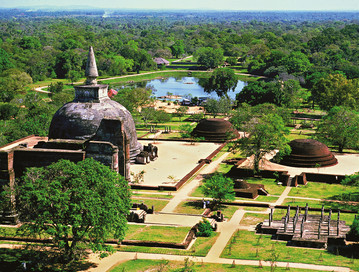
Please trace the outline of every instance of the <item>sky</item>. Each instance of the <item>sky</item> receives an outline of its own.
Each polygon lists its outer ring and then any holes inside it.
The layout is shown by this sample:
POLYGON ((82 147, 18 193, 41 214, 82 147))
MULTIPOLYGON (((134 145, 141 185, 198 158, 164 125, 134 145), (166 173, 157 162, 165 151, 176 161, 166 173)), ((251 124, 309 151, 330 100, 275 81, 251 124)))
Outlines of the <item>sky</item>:
POLYGON ((99 0, 41 0, 0 0, 0 7, 20 7, 43 6, 74 6, 78 5, 105 8, 136 9, 177 9, 212 10, 330 10, 359 11, 359 0, 180 0, 182 1, 174 0, 99 0))

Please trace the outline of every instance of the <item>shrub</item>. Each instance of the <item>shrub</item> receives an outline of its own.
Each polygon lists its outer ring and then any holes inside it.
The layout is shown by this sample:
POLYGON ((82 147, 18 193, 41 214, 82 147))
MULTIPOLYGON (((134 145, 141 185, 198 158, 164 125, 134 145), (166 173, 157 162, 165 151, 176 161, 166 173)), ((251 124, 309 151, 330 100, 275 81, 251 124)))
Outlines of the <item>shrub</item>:
POLYGON ((199 237, 210 237, 212 235, 213 231, 213 229, 210 223, 207 219, 203 219, 202 221, 198 223, 198 227, 197 234, 195 234, 199 237))

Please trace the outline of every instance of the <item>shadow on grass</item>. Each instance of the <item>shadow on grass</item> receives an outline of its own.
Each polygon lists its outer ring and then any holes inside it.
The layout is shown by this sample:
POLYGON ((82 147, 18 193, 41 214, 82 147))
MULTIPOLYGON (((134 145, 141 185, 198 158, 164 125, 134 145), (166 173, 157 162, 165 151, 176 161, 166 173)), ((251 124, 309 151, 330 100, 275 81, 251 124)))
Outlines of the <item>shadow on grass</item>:
POLYGON ((53 272, 63 271, 65 272, 86 270, 97 265, 83 261, 74 261, 68 264, 61 263, 61 256, 52 252, 44 251, 38 251, 20 248, 18 249, 14 249, 0 248, 0 271, 31 271, 42 272, 40 271, 53 272))
POLYGON ((203 202, 201 201, 189 201, 187 202, 186 202, 182 205, 185 207, 187 207, 198 210, 203 210, 203 202))
POLYGON ((359 244, 350 244, 346 246, 331 246, 326 250, 332 254, 336 255, 340 255, 354 260, 355 259, 359 259, 359 244))

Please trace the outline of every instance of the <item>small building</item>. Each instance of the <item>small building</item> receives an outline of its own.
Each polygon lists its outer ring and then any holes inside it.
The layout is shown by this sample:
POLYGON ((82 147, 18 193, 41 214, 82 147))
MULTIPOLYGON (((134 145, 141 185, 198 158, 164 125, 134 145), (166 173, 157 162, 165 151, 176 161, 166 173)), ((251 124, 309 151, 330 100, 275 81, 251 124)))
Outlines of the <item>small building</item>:
POLYGON ((155 58, 154 61, 158 66, 162 66, 163 65, 167 66, 171 63, 169 61, 163 58, 155 58))

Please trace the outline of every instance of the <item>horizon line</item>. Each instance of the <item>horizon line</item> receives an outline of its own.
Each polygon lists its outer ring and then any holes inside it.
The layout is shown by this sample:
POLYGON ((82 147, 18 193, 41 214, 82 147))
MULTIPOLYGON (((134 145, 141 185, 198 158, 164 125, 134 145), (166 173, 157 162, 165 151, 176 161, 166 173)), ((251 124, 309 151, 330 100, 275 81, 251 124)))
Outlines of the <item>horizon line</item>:
POLYGON ((190 8, 186 9, 182 8, 181 9, 173 8, 123 8, 119 7, 115 8, 103 7, 88 6, 78 5, 73 5, 69 7, 64 6, 48 5, 40 5, 38 6, 24 6, 8 7, 4 7, 0 6, 0 9, 34 9, 38 10, 47 9, 68 10, 66 11, 72 10, 77 11, 82 9, 83 10, 93 9, 100 10, 113 10, 118 11, 116 10, 131 11, 189 11, 206 12, 211 11, 211 12, 215 11, 226 12, 359 12, 359 9, 353 10, 349 10, 345 9, 341 10, 335 9, 321 9, 305 10, 289 9, 285 10, 271 9, 260 10, 250 9, 245 10, 237 9, 202 9, 190 8))

